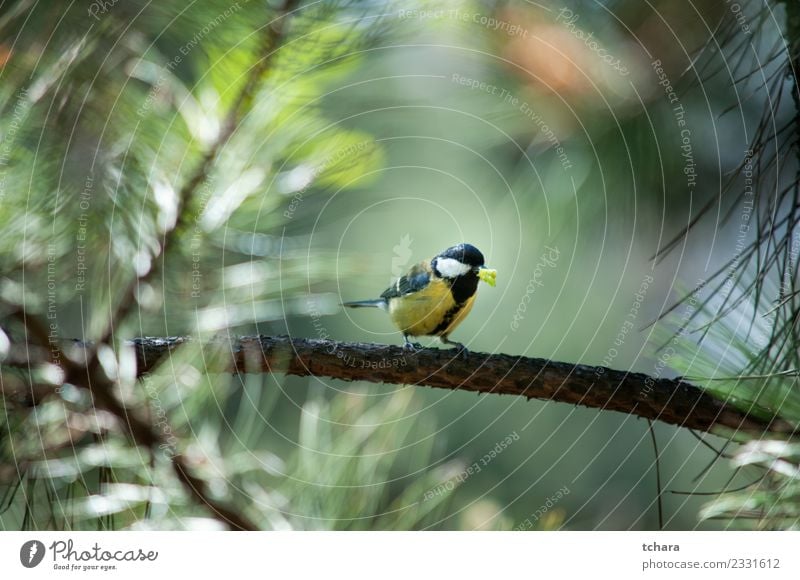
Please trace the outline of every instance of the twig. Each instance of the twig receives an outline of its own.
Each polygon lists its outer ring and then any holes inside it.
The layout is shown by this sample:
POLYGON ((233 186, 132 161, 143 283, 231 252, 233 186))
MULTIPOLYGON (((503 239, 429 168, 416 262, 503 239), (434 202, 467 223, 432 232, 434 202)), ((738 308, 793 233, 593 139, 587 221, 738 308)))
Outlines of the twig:
POLYGON ((648 429, 653 446, 655 458, 656 485, 657 491, 657 500, 658 514, 659 530, 664 530, 663 509, 663 492, 661 480, 660 461, 660 454, 654 429, 652 420, 647 419, 648 429))

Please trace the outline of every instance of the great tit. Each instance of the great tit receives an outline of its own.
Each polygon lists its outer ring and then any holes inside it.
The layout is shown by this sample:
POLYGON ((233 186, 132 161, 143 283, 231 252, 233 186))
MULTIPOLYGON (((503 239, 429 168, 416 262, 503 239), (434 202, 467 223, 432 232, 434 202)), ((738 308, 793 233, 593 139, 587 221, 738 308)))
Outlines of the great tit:
POLYGON ((464 243, 448 248, 429 260, 422 261, 414 266, 376 299, 342 303, 350 308, 373 307, 388 311, 395 326, 403 333, 405 349, 413 351, 417 346, 409 340, 409 336, 438 336, 442 343, 453 345, 465 356, 467 351, 463 344, 449 340, 449 335, 467 316, 473 305, 479 281, 483 281, 494 287, 496 282, 496 270, 485 268, 483 254, 474 246, 464 243))

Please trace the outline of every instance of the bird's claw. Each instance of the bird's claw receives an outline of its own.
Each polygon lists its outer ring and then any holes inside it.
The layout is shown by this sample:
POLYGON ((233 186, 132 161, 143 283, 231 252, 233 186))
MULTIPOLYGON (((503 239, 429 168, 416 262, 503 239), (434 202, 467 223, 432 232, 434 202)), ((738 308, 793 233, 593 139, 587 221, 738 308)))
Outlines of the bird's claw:
POLYGON ((458 350, 458 356, 463 360, 467 360, 469 357, 470 352, 469 351, 464 345, 459 343, 456 347, 455 345, 455 350, 458 350))
POLYGON ((462 360, 466 360, 470 354, 469 351, 465 345, 459 342, 449 340, 448 336, 443 336, 439 338, 443 344, 454 346, 453 350, 462 360))
POLYGON ((407 341, 403 344, 403 349, 408 352, 415 353, 423 349, 423 346, 419 343, 414 343, 407 341))
POLYGON ((457 356, 463 360, 466 360, 469 356, 469 351, 466 346, 461 343, 452 341, 448 341, 445 343, 454 346, 453 351, 456 352, 457 356))

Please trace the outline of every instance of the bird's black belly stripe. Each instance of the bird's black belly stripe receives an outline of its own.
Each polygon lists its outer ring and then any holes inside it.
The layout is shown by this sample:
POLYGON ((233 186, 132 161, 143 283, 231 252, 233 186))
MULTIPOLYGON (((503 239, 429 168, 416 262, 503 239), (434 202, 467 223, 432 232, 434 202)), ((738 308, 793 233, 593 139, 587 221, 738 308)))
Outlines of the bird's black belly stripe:
POLYGON ((477 290, 479 279, 475 274, 462 276, 450 281, 450 288, 453 298, 456 303, 451 309, 447 311, 441 322, 435 328, 430 335, 439 335, 446 331, 454 319, 477 290))
POLYGON ((440 323, 431 333, 431 335, 439 335, 446 331, 454 319, 462 309, 467 302, 457 303, 457 304, 445 313, 445 315, 440 323))

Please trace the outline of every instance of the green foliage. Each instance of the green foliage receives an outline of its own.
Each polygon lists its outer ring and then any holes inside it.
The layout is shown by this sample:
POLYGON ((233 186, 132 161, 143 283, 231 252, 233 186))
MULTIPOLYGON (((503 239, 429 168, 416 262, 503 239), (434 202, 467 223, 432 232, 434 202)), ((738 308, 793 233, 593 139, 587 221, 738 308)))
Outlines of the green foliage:
MULTIPOLYGON (((72 387, 55 364, 29 370, 3 368, 4 390, 33 380, 58 385, 58 393, 29 408, 23 399, 3 400, 2 435, 3 527, 81 528, 99 526, 194 526, 205 513, 192 504, 174 478, 169 454, 182 453, 208 478, 212 494, 230 500, 235 486, 244 509, 247 501, 241 490, 259 488, 257 454, 280 463, 263 439, 229 457, 218 446, 214 432, 225 431, 230 412, 253 428, 260 410, 250 404, 248 414, 223 403, 232 393, 219 391, 224 378, 209 375, 196 346, 219 331, 254 330, 293 315, 332 311, 333 299, 319 284, 333 276, 334 263, 324 251, 309 260, 295 237, 281 234, 293 218, 291 207, 326 192, 361 187, 382 161, 380 149, 367 134, 330 122, 316 103, 330 80, 346 74, 370 39, 347 28, 346 5, 332 4, 290 19, 283 37, 264 54, 270 24, 280 13, 262 4, 209 1, 186 8, 127 3, 107 7, 97 19, 86 17, 93 4, 80 3, 64 13, 62 25, 52 21, 49 49, 33 54, 42 33, 26 28, 15 40, 12 57, 0 72, 0 128, 5 152, 0 212, 2 271, 2 318, 11 320, 18 312, 39 320, 45 333, 95 342, 111 331, 112 342, 98 354, 106 374, 118 376, 120 392, 132 408, 144 409, 167 443, 161 451, 135 447, 111 413, 96 411, 85 391, 72 387), (169 364, 139 382, 130 374, 128 336, 147 334, 193 334, 198 341, 178 349, 169 364), (240 118, 230 111, 241 98, 249 104, 240 118), (264 74, 245 93, 249 78, 261 66, 264 74), (286 176, 308 174, 301 185, 286 176), (232 137, 224 137, 228 123, 234 124, 232 137), (131 19, 136 4, 144 14, 131 19), (220 471, 203 473, 212 462, 220 471)), ((15 342, 27 334, 20 324, 4 327, 15 342)), ((22 11, 3 23, 7 31, 27 15, 22 11)))
POLYGON ((784 366, 788 362, 779 355, 783 347, 772 339, 776 320, 776 302, 779 298, 773 287, 761 294, 761 304, 756 304, 752 297, 742 295, 735 310, 721 314, 725 296, 699 288, 690 294, 671 317, 674 322, 672 329, 666 324, 660 327, 661 347, 656 354, 689 381, 700 386, 726 402, 756 416, 767 419, 779 417, 795 424, 800 424, 800 392, 796 387, 798 371, 794 366, 784 366))
POLYGON ((722 495, 707 505, 700 513, 701 518, 709 519, 714 518, 730 521, 735 527, 768 530, 800 530, 800 471, 797 466, 800 461, 800 445, 786 441, 772 441, 752 441, 743 446, 737 453, 733 463, 738 467, 755 467, 761 474, 758 480, 744 490, 722 495))

